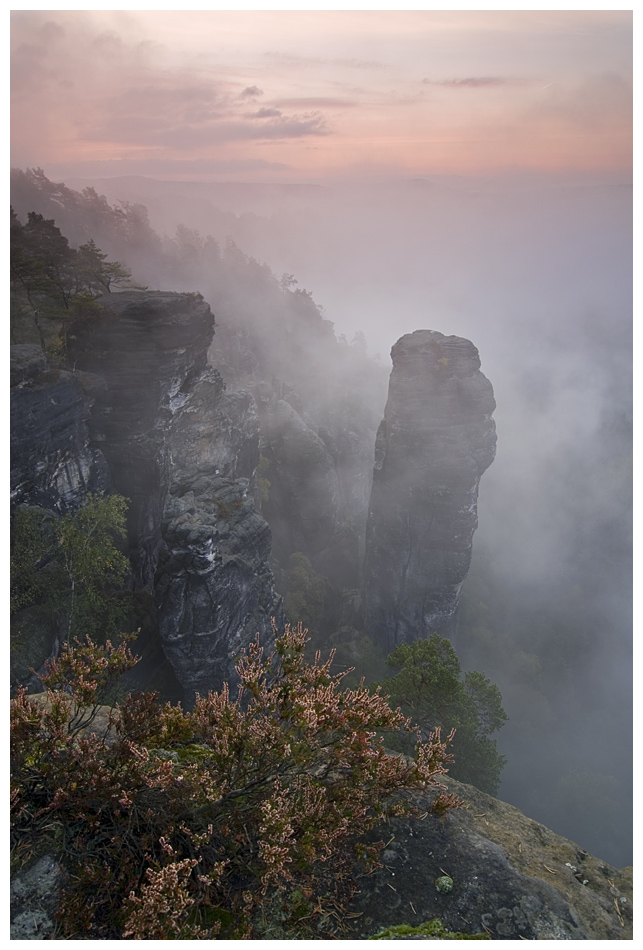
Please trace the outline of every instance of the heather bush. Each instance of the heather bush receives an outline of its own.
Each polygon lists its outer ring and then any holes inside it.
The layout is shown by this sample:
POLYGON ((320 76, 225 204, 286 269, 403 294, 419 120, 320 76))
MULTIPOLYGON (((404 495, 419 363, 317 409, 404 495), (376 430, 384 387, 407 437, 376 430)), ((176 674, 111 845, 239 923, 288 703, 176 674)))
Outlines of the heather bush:
MULTIPOLYGON (((343 932, 342 903, 357 890, 355 875, 375 869, 382 843, 365 845, 359 838, 388 815, 410 814, 407 790, 436 786, 450 758, 438 731, 417 744, 413 759, 387 754, 375 734, 381 730, 411 731, 410 723, 376 691, 340 688, 343 674, 330 674, 331 661, 304 662, 305 632, 300 625, 276 636, 274 652, 266 654, 257 639, 238 660, 239 687, 234 698, 226 684, 220 692, 198 698, 192 711, 158 703, 154 694, 135 694, 100 718, 101 702, 118 676, 136 662, 127 645, 81 643, 66 647, 44 676, 45 700, 20 692, 12 704, 12 858, 19 866, 47 850, 56 854, 67 876, 55 935, 61 939, 326 938, 343 932)), ((432 810, 439 815, 460 803, 438 787, 432 810)))

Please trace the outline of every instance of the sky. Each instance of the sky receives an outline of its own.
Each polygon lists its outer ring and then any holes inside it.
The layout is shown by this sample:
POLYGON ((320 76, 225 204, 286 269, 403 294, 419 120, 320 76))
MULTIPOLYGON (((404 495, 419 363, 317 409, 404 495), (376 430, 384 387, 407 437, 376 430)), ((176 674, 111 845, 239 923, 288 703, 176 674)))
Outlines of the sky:
POLYGON ((632 11, 617 11, 379 11, 137 11, 13 10, 11 17, 12 117, 11 164, 22 168, 40 166, 53 178, 134 174, 176 179, 317 182, 358 177, 505 174, 517 171, 629 175, 632 161, 632 11))

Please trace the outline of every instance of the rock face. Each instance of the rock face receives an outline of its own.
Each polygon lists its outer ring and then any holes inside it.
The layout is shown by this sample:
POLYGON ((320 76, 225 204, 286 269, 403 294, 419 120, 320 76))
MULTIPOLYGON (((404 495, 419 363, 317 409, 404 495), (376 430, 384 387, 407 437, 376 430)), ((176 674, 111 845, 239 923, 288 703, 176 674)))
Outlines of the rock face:
POLYGON ((93 400, 90 381, 86 375, 57 370, 49 366, 39 345, 24 344, 11 346, 11 503, 36 505, 61 512, 78 508, 83 504, 88 493, 106 490, 109 485, 109 472, 101 451, 90 447, 87 425, 93 400))
POLYGON ((254 473, 258 460, 258 421, 251 396, 246 393, 226 394, 220 375, 207 363, 207 351, 213 335, 214 318, 208 304, 197 294, 154 292, 127 292, 102 297, 103 314, 74 326, 69 356, 83 369, 100 374, 105 384, 97 396, 91 420, 91 437, 107 459, 114 490, 130 500, 128 527, 136 585, 154 592, 162 646, 189 701, 195 690, 206 692, 234 676, 234 658, 258 631, 264 641, 271 637, 271 617, 282 623, 281 601, 275 592, 269 567, 270 529, 253 504, 254 473))
POLYGON ((160 633, 165 652, 184 687, 201 693, 220 688, 224 679, 234 680, 234 657, 259 633, 263 643, 271 637, 271 618, 283 625, 283 611, 268 564, 271 548, 271 534, 267 523, 255 509, 252 487, 259 456, 259 424, 251 395, 245 392, 226 394, 219 373, 208 368, 195 383, 183 408, 178 412, 168 439, 172 463, 170 489, 163 516, 161 549, 156 586, 160 633))
POLYGON ((367 526, 364 574, 367 633, 388 651, 401 642, 409 642, 437 630, 447 635, 452 632, 461 587, 469 568, 473 533, 477 525, 477 499, 480 476, 494 459, 496 438, 492 415, 495 405, 491 384, 481 372, 478 351, 468 340, 425 329, 403 336, 392 349, 393 366, 385 415, 377 433, 372 491, 367 526))
POLYGON ((209 306, 199 295, 155 292, 126 292, 107 295, 99 300, 105 312, 75 324, 68 346, 69 358, 85 370, 99 374, 107 384, 97 398, 92 415, 91 435, 94 442, 103 452, 112 473, 114 491, 130 499, 128 523, 136 581, 151 590, 161 541, 160 532, 161 519, 169 484, 168 434, 174 413, 185 402, 192 379, 206 368, 208 346, 213 336, 214 319, 209 306))
POLYGON ((268 467, 266 472, 269 488, 262 503, 262 510, 273 530, 273 553, 282 565, 287 565, 293 553, 303 553, 326 579, 339 589, 359 587, 364 533, 372 473, 372 447, 375 427, 368 417, 368 410, 359 394, 339 390, 334 393, 335 402, 307 411, 297 393, 283 384, 272 385, 264 381, 253 388, 261 423, 261 450, 268 467))
POLYGON ((11 880, 10 893, 10 940, 37 940, 54 939, 56 927, 54 918, 60 899, 60 888, 64 886, 64 873, 51 855, 45 855, 38 860, 24 873, 11 880))
POLYGON ((449 931, 472 934, 487 931, 493 939, 609 940, 632 939, 632 868, 616 869, 581 850, 577 845, 523 815, 519 810, 468 785, 446 778, 443 783, 466 804, 441 820, 426 814, 431 801, 420 796, 414 801, 424 818, 392 820, 385 828, 377 828, 373 839, 389 842, 381 855, 382 869, 360 880, 361 891, 348 909, 359 916, 349 921, 353 929, 345 938, 365 939, 385 927, 406 924, 414 926, 437 917, 449 931), (452 890, 438 890, 435 881, 445 875, 453 880, 452 890))

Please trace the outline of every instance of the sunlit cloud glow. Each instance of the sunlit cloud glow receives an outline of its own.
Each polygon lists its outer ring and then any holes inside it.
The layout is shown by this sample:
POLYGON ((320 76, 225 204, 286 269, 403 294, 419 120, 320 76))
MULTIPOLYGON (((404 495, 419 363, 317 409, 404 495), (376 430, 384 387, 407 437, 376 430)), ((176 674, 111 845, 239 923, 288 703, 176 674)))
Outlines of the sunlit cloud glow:
POLYGON ((163 163, 204 162, 203 168, 238 168, 249 161, 271 179, 311 180, 357 174, 461 174, 526 170, 625 171, 631 167, 631 14, 627 11, 489 11, 485 12, 383 11, 15 11, 12 16, 12 164, 73 169, 79 162, 136 162, 142 175, 163 163))

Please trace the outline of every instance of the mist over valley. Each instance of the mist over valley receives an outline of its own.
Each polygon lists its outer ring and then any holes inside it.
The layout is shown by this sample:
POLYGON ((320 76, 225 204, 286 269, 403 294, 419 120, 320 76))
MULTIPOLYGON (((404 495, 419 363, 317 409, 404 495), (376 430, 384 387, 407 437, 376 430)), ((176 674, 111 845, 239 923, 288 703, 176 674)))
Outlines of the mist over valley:
MULTIPOLYGON (((357 183, 308 189, 235 184, 210 189, 226 210, 202 206, 189 217, 191 188, 180 182, 99 180, 94 186, 111 201, 146 206, 156 248, 139 241, 129 248, 99 229, 97 239, 111 255, 131 263, 138 279, 160 290, 199 290, 212 305, 217 325, 212 353, 216 364, 217 341, 244 312, 262 329, 263 360, 282 364, 283 377, 307 403, 306 387, 337 372, 337 347, 304 338, 302 355, 279 356, 282 338, 272 331, 260 290, 227 279, 224 293, 206 257, 211 236, 223 249, 230 240, 275 276, 292 275, 292 290, 311 292, 331 335, 348 341, 343 350, 366 349, 361 378, 353 383, 371 414, 372 441, 386 401, 390 347, 403 334, 424 327, 470 338, 480 351, 483 371, 492 382, 496 399, 497 454, 481 483, 471 573, 463 588, 461 624, 455 642, 465 666, 482 670, 500 686, 510 720, 497 739, 508 760, 499 794, 570 837, 591 836, 584 845, 615 860, 611 847, 627 848, 628 835, 611 808, 607 831, 598 816, 616 794, 621 815, 627 815, 631 764, 628 706, 630 691, 630 316, 631 310, 630 191, 626 184, 525 179, 519 181, 357 183), (271 205, 269 215, 248 212, 253 200, 271 205), (595 776, 596 755, 602 747, 606 768, 595 776), (592 774, 592 790, 580 792, 592 774), (270 357, 271 336, 278 351, 270 357)), ((87 229, 62 207, 56 217, 64 232, 83 240, 87 229)), ((248 383, 245 374, 240 382, 222 365, 223 378, 232 389, 248 383)), ((47 217, 57 208, 42 196, 40 206, 47 217)), ((324 394, 325 412, 332 411, 332 393, 324 394)), ((287 530, 270 524, 277 539, 287 530)), ((21 212, 19 192, 14 186, 14 203, 21 212)), ((94 188, 88 181, 73 181, 72 185, 94 188)))
MULTIPOLYGON (((628 17, 617 12, 347 13, 317 11, 318 37, 301 10, 288 22, 284 13, 191 12, 174 40, 175 12, 17 12, 14 18, 14 94, 19 107, 51 101, 40 137, 15 116, 12 175, 12 569, 12 696, 41 691, 47 665, 71 636, 115 636, 119 625, 138 630, 135 650, 143 659, 119 679, 121 691, 150 690, 189 716, 209 690, 237 689, 240 657, 256 642, 268 650, 286 623, 307 628, 306 660, 329 657, 349 690, 376 686, 417 723, 425 742, 436 725, 455 730, 449 776, 488 816, 507 855, 519 808, 526 850, 536 821, 554 855, 559 835, 573 842, 572 885, 592 891, 593 879, 632 865, 632 335, 633 289, 628 17), (65 544, 102 498, 112 520, 95 542, 110 551, 101 581, 75 578, 65 544), (28 70, 37 48, 70 99, 57 102, 45 72, 28 70), (98 105, 93 119, 82 119, 77 83, 85 75, 98 105), (198 38, 215 16, 222 32, 211 49, 198 38), (58 142, 50 129, 57 115, 65 131, 58 142)), ((487 922, 498 939, 581 936, 563 907, 554 924, 487 922)), ((432 909, 452 931, 462 929, 467 908, 432 894, 432 909)), ((377 883, 353 904, 365 937, 378 898, 377 883)), ((609 898, 611 920, 585 935, 607 939, 626 925, 609 898)), ((307 884, 287 918, 309 920, 307 884)), ((388 750, 413 754, 412 742, 384 731, 388 750)))

